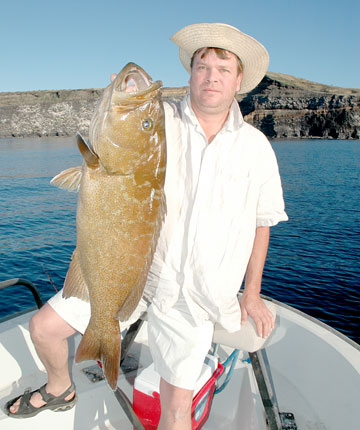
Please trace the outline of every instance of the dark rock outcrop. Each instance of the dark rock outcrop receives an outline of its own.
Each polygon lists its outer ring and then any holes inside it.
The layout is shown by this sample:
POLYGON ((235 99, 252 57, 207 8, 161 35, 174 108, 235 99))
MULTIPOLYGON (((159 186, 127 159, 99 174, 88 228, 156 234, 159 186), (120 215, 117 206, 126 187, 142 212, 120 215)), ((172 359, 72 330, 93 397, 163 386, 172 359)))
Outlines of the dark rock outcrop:
MULTIPOLYGON (((270 138, 321 138, 360 139, 360 89, 346 89, 318 84, 283 74, 268 73, 256 89, 247 95, 237 97, 246 120, 260 129, 270 138)), ((0 138, 42 136, 73 136, 78 130, 86 137, 91 118, 97 102, 101 95, 102 89, 35 91, 12 93, 0 93, 0 138)), ((185 94, 187 87, 163 89, 163 99, 179 99, 185 94)))
POLYGON ((360 139, 360 89, 346 89, 318 84, 286 75, 269 73, 255 90, 245 96, 238 99, 246 120, 260 129, 270 138, 325 138, 348 139, 360 139))

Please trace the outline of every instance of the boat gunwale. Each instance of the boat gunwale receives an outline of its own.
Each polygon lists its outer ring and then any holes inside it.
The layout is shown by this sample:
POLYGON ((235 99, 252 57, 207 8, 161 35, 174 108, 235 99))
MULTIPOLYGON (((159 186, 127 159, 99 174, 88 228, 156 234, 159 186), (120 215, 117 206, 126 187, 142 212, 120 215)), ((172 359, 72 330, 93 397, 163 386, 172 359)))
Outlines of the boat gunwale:
POLYGON ((30 314, 31 313, 35 311, 37 311, 40 309, 36 306, 33 307, 24 309, 25 310, 18 311, 14 313, 0 318, 0 326, 1 324, 25 315, 28 313, 30 314))
MULTIPOLYGON (((348 344, 355 349, 360 352, 360 345, 350 338, 336 329, 324 322, 300 310, 293 306, 286 304, 268 296, 261 294, 261 296, 263 299, 271 302, 278 306, 278 307, 286 309, 308 320, 318 326, 324 329, 348 344)), ((32 312, 38 310, 37 306, 29 308, 4 317, 0 318, 0 324, 32 312)))
POLYGON ((284 303, 265 295, 261 294, 262 298, 271 302, 280 307, 290 311, 308 320, 318 326, 319 326, 347 343, 354 348, 360 352, 360 345, 350 338, 336 329, 332 327, 326 323, 300 310, 293 306, 284 303))

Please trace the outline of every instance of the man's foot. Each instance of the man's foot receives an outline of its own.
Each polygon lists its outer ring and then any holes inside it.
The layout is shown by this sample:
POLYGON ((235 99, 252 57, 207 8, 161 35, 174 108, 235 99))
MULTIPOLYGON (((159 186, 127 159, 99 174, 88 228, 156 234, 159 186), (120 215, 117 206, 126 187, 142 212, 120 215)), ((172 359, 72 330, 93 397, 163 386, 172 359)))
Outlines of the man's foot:
POLYGON ((65 411, 70 409, 76 404, 77 398, 74 385, 73 384, 64 392, 58 396, 46 392, 46 383, 44 386, 31 392, 30 389, 26 390, 23 395, 11 400, 6 404, 5 409, 6 415, 16 418, 25 418, 34 416, 43 410, 49 409, 55 411, 65 411))

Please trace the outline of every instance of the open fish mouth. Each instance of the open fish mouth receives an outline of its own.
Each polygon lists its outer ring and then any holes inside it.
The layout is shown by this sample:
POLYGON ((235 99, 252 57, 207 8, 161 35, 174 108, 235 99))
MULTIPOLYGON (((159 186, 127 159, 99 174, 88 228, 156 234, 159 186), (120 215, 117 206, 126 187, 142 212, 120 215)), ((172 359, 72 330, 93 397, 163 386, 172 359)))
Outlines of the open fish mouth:
POLYGON ((125 76, 120 84, 120 91, 129 92, 137 92, 145 89, 149 87, 152 83, 151 79, 147 76, 140 70, 135 69, 129 71, 127 75, 125 76))
POLYGON ((118 75, 115 82, 115 87, 116 91, 120 92, 131 93, 137 93, 147 92, 149 89, 154 90, 154 86, 159 87, 158 82, 153 82, 150 76, 139 66, 134 63, 128 63, 122 70, 118 75))

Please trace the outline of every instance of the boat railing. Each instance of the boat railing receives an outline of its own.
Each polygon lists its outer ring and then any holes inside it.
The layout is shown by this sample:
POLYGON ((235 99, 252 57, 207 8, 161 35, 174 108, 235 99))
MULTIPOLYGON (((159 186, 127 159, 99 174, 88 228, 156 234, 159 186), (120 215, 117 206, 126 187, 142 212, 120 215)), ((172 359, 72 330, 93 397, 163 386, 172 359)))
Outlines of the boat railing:
POLYGON ((0 290, 1 290, 19 285, 25 286, 26 288, 30 290, 33 296, 37 306, 40 309, 43 305, 43 303, 40 294, 37 289, 35 285, 31 282, 25 279, 21 278, 14 278, 3 281, 0 282, 0 290))

